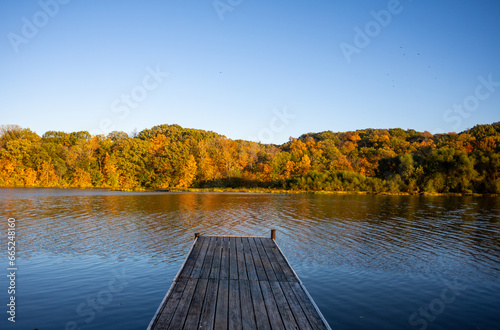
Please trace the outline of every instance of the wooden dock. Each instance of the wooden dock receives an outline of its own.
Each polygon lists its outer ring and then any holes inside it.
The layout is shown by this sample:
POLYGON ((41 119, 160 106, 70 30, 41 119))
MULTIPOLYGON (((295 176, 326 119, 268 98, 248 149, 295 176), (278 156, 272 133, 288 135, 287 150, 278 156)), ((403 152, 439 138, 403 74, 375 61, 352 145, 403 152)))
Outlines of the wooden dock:
POLYGON ((151 322, 148 328, 152 330, 165 329, 331 329, 303 285, 276 244, 274 238, 276 232, 272 231, 271 238, 257 237, 213 236, 196 236, 193 246, 151 322))

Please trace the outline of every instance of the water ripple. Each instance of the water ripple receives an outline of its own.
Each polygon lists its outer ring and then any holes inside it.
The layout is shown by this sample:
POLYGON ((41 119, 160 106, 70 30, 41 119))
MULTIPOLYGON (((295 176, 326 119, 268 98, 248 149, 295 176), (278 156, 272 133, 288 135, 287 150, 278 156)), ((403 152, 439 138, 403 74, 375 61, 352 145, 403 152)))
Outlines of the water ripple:
POLYGON ((192 241, 194 233, 226 235, 268 235, 271 228, 278 228, 278 240, 283 249, 291 252, 292 258, 304 263, 408 273, 430 272, 459 273, 473 277, 498 278, 500 259, 500 231, 498 199, 468 199, 468 204, 459 198, 428 199, 412 196, 400 197, 380 196, 264 195, 242 194, 140 194, 100 192, 79 193, 72 190, 60 191, 48 189, 30 195, 19 189, 0 196, 2 207, 19 219, 20 253, 26 256, 48 253, 56 254, 113 256, 121 260, 128 258, 146 258, 154 263, 181 260, 192 241))

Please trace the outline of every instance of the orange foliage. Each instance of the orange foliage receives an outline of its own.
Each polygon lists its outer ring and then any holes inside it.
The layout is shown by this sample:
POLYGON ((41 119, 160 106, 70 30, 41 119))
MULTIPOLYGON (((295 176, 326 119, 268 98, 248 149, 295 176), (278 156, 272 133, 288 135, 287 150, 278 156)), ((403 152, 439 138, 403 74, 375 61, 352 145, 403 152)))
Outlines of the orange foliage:
POLYGON ((151 139, 150 149, 150 153, 154 155, 160 155, 163 150, 163 148, 171 141, 163 134, 159 134, 157 135, 151 139))
POLYGON ((72 176, 71 187, 80 188, 87 188, 92 187, 91 177, 90 173, 86 172, 84 169, 80 168, 77 167, 73 173, 72 176))
POLYGON ((119 175, 116 163, 109 155, 107 152, 104 159, 104 164, 102 172, 104 177, 104 186, 111 187, 117 187, 119 184, 119 175))
POLYGON ((10 159, 0 159, 0 185, 7 187, 14 187, 20 185, 24 185, 22 178, 24 174, 22 167, 22 163, 19 161, 13 161, 10 159))
POLYGON ((178 188, 186 188, 190 187, 194 180, 196 176, 197 169, 197 165, 195 159, 193 155, 189 155, 189 158, 187 162, 185 167, 181 170, 181 173, 178 184, 175 186, 178 188))
POLYGON ((24 178, 24 185, 27 187, 35 187, 37 184, 37 173, 34 169, 30 168, 26 168, 24 171, 23 180, 24 178))
POLYGON ((311 161, 309 157, 310 156, 304 155, 299 163, 298 163, 296 167, 296 171, 295 171, 297 175, 305 175, 310 171, 311 165, 311 161))
POLYGON ((361 140, 361 137, 360 137, 358 132, 349 131, 345 133, 344 136, 343 140, 345 141, 349 141, 355 143, 357 143, 357 141, 361 140))
POLYGON ((351 163, 349 161, 345 155, 340 155, 336 161, 335 160, 334 165, 336 170, 353 171, 351 163))
POLYGON ((44 187, 53 187, 58 185, 58 181, 59 179, 54 169, 53 163, 46 161, 42 163, 42 164, 38 169, 38 176, 39 184, 43 186, 44 187))
POLYGON ((495 137, 491 136, 478 141, 477 145, 477 149, 486 153, 490 153, 494 152, 497 146, 497 142, 499 137, 495 137))
POLYGON ((292 139, 290 146, 291 152, 294 153, 296 153, 300 158, 307 150, 307 146, 304 142, 300 141, 302 140, 292 139))

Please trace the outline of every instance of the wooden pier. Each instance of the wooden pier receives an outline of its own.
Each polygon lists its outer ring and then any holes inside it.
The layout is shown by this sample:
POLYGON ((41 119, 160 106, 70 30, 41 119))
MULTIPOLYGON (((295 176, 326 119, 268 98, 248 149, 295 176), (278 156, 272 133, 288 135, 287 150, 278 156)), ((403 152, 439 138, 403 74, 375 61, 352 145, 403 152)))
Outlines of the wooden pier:
POLYGON ((274 240, 275 233, 273 229, 271 238, 257 237, 215 236, 196 236, 193 246, 151 322, 148 328, 152 330, 165 329, 330 329, 328 324, 274 240))

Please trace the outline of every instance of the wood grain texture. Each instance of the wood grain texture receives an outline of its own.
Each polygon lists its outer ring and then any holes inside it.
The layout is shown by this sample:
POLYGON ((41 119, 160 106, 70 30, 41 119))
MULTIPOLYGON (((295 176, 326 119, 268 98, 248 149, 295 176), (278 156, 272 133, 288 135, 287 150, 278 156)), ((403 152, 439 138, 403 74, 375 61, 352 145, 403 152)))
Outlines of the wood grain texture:
POLYGON ((198 236, 188 256, 152 322, 149 329, 314 329, 330 329, 274 240, 262 237, 214 236, 198 236))

